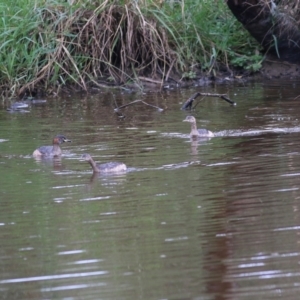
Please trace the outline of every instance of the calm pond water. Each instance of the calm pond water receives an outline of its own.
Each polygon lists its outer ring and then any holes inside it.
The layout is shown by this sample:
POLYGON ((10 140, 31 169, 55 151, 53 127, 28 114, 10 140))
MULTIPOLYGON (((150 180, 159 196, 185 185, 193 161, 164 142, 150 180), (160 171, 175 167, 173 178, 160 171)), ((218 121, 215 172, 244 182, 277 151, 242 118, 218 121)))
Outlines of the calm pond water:
POLYGON ((271 81, 146 94, 107 92, 92 96, 80 95, 58 99, 47 99, 47 103, 31 106, 28 113, 8 113, 5 109, 8 104, 5 100, 0 107, 0 173, 1 182, 0 239, 0 299, 86 299, 159 299, 298 299, 300 291, 300 192, 299 188, 300 170, 300 103, 298 82, 271 81), (197 91, 228 94, 238 104, 235 108, 220 99, 208 98, 200 103, 191 114, 196 117, 199 127, 205 127, 216 133, 217 137, 192 143, 188 136, 190 125, 182 121, 189 113, 180 110, 182 103, 197 91), (130 169, 128 173, 109 176, 93 176, 90 166, 79 158, 84 153, 89 153, 98 161, 123 161, 130 169), (39 146, 51 143, 53 135, 64 133, 73 142, 62 145, 63 155, 61 160, 37 161, 31 157, 33 150, 39 146), (120 119, 113 111, 115 101, 119 106, 138 99, 163 108, 162 112, 141 103, 122 109, 125 119, 120 119))

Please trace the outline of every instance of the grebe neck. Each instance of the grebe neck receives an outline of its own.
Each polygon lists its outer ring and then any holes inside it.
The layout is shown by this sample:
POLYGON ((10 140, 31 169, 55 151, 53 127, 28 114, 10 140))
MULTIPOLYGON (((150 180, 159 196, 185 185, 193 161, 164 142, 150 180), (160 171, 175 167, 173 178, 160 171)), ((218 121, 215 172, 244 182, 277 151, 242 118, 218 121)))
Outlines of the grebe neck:
POLYGON ((192 123, 191 124, 191 131, 190 135, 193 136, 199 136, 200 135, 197 129, 196 123, 194 122, 192 123))
POLYGON ((60 155, 62 152, 60 147, 59 144, 53 144, 53 147, 52 152, 56 155, 60 155))
POLYGON ((88 160, 88 162, 91 166, 94 172, 95 172, 99 173, 100 171, 100 170, 97 165, 95 161, 91 158, 88 160))

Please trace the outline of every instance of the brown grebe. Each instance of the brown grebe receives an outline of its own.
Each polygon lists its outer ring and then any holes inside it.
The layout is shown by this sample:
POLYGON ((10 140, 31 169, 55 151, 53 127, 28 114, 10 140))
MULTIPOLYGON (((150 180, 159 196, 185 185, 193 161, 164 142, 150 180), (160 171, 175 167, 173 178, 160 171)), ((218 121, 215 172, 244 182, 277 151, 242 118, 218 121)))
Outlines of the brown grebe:
POLYGON ((48 157, 48 158, 52 157, 61 156, 62 152, 62 151, 59 145, 64 142, 72 142, 66 138, 66 137, 62 135, 58 135, 54 137, 52 146, 42 146, 37 149, 33 152, 33 157, 48 157))
POLYGON ((120 162, 110 162, 101 164, 97 164, 89 154, 83 154, 81 158, 87 161, 91 166, 93 170, 93 172, 100 173, 104 173, 121 172, 126 171, 127 168, 125 164, 120 162))
POLYGON ((191 123, 191 129, 190 136, 191 138, 204 137, 214 137, 214 133, 206 129, 197 129, 196 120, 193 116, 187 116, 186 119, 183 120, 183 122, 187 122, 191 123))

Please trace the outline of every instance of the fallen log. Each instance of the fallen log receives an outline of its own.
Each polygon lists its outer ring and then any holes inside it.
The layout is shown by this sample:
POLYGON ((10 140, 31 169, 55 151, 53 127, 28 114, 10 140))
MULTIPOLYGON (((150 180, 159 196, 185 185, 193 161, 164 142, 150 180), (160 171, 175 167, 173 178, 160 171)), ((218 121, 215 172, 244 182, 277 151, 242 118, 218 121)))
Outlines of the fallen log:
POLYGON ((300 59, 300 33, 299 26, 300 10, 295 1, 287 0, 278 1, 270 0, 226 0, 228 7, 237 19, 260 44, 263 48, 265 53, 271 54, 281 60, 287 61, 291 63, 299 63, 300 59))

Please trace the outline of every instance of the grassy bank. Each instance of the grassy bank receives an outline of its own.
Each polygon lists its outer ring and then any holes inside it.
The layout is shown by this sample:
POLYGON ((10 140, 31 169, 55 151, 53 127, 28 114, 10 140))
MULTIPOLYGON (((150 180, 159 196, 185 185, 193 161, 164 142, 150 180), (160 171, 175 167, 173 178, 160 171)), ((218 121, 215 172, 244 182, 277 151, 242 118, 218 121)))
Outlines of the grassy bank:
POLYGON ((221 67, 229 70, 233 65, 256 70, 259 66, 260 57, 255 54, 257 45, 229 12, 223 0, 207 0, 131 1, 100 1, 78 0, 71 4, 67 1, 56 1, 20 0, 13 3, 8 0, 4 0, 1 5, 0 38, 0 81, 2 93, 10 95, 34 92, 38 90, 56 94, 62 87, 71 86, 86 90, 91 86, 98 87, 105 85, 123 85, 134 81, 141 86, 143 81, 161 82, 175 76, 192 80, 202 72, 207 75, 217 73, 221 67))

